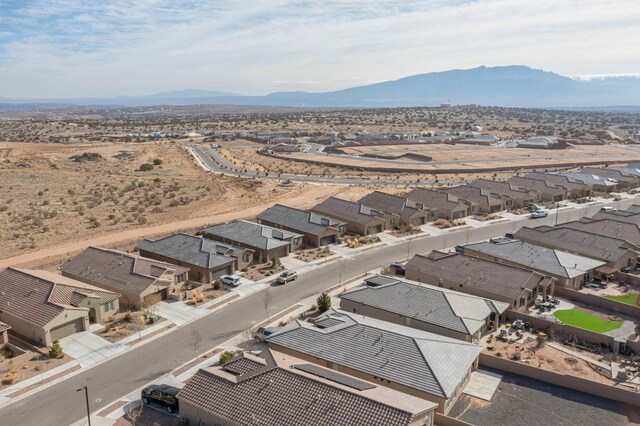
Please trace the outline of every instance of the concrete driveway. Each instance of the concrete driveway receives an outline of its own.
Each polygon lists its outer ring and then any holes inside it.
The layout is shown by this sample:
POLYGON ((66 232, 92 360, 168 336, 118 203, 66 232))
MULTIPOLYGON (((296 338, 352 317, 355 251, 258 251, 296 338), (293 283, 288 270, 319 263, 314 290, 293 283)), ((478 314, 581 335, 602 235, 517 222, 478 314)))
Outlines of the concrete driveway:
POLYGON ((129 349, 129 346, 118 343, 113 343, 88 331, 84 331, 67 337, 60 340, 63 352, 75 359, 83 368, 90 366, 114 356, 129 349))
POLYGON ((164 300, 154 305, 155 313, 165 318, 169 321, 177 325, 181 325, 188 322, 201 317, 207 314, 206 310, 188 306, 182 302, 166 300, 164 300))

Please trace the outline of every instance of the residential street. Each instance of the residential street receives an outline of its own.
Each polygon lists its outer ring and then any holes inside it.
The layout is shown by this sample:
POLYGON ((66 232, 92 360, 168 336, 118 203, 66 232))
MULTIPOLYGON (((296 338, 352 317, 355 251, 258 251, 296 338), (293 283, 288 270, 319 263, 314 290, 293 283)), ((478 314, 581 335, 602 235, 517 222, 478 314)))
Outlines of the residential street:
MULTIPOLYGON (((0 410, 1 423, 9 425, 68 425, 86 415, 84 393, 75 391, 83 386, 88 386, 92 412, 107 406, 120 397, 169 372, 194 357, 194 352, 188 343, 191 331, 195 328, 202 336, 202 343, 197 351, 201 353, 220 344, 246 329, 266 319, 263 290, 236 301, 222 309, 178 328, 174 331, 122 354, 33 395, 18 401, 0 410)), ((296 281, 283 286, 271 287, 272 301, 269 308, 271 315, 281 311, 303 299, 315 295, 337 283, 339 279, 346 280, 395 261, 404 259, 416 253, 423 253, 502 235, 507 232, 513 232, 522 226, 553 225, 556 220, 556 212, 552 211, 549 217, 537 220, 523 219, 516 221, 506 221, 474 228, 469 227, 426 238, 421 238, 393 245, 376 247, 350 259, 335 261, 306 272, 296 281)), ((559 222, 575 220, 582 216, 595 213, 602 205, 598 204, 581 210, 571 209, 560 211, 559 222)), ((637 199, 633 198, 613 204, 620 208, 631 204, 637 199)))

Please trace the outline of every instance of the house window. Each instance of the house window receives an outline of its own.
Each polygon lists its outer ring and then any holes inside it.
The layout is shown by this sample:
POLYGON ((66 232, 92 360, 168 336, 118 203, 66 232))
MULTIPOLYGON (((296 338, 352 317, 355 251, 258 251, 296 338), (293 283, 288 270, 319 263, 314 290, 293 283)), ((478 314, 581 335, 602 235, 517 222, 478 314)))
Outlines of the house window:
POLYGON ((243 253, 242 258, 243 263, 248 263, 249 261, 249 254, 247 253, 243 253))
POLYGON ((113 301, 108 301, 104 306, 104 311, 107 312, 113 310, 114 306, 113 301))

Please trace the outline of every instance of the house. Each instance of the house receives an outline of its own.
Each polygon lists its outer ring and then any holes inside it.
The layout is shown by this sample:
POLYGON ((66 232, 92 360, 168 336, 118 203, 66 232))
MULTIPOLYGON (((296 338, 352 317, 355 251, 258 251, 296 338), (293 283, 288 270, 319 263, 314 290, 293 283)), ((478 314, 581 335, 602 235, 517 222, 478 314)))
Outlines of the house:
POLYGON ((384 213, 358 203, 333 197, 330 197, 312 208, 311 210, 316 213, 328 216, 342 222, 346 223, 347 231, 357 234, 364 235, 368 235, 378 233, 388 228, 388 224, 384 213))
POLYGON ((451 289, 480 297, 508 303, 513 310, 521 310, 534 303, 539 293, 544 296, 553 294, 555 279, 526 269, 503 264, 458 253, 449 253, 433 252, 426 256, 416 254, 406 265, 405 277, 410 280, 416 281, 443 288, 451 289))
POLYGON ((375 276, 365 280, 364 284, 340 295, 340 310, 351 312, 385 321, 418 329, 464 341, 477 343, 484 332, 497 328, 500 316, 511 306, 507 303, 470 295, 456 291, 420 284, 416 282, 389 276, 375 276))
POLYGON ((505 181, 514 187, 535 194, 537 200, 545 202, 558 202, 570 197, 570 195, 567 190, 561 187, 550 185, 547 181, 540 179, 533 179, 524 177, 514 176, 505 181))
POLYGON ((390 389, 377 383, 365 381, 330 369, 324 368, 287 354, 267 349, 258 356, 248 353, 221 366, 200 369, 185 385, 178 394, 181 417, 193 425, 253 425, 270 426, 293 425, 327 425, 366 426, 374 424, 389 426, 433 426, 437 404, 390 389))
POLYGON ((630 174, 623 171, 610 168, 604 168, 586 167, 581 170, 581 173, 593 175, 597 176, 603 179, 607 179, 617 183, 617 189, 621 191, 626 191, 640 187, 640 177, 636 175, 630 174))
POLYGON ((159 302, 178 292, 187 280, 188 268, 146 258, 120 251, 94 247, 89 247, 59 267, 63 276, 87 283, 106 290, 116 292, 120 294, 119 304, 126 308, 141 309, 159 302))
POLYGON ((629 165, 624 166, 620 167, 608 167, 607 170, 611 170, 618 171, 628 176, 632 176, 636 178, 640 179, 640 164, 636 164, 637 167, 633 167, 629 165))
POLYGON ((101 322, 118 311, 119 307, 118 300, 119 294, 46 271, 9 268, 0 273, 0 321, 9 325, 14 332, 42 345, 49 346, 55 341, 76 333, 88 330, 91 323, 101 322))
POLYGON ((265 263, 269 261, 274 257, 286 257, 292 252, 300 248, 302 244, 303 235, 248 221, 240 220, 217 225, 203 229, 203 236, 207 238, 236 246, 253 250, 254 254, 254 260, 260 263, 265 263))
POLYGON ((229 245, 187 234, 180 233, 156 240, 144 240, 136 246, 142 257, 153 259, 188 268, 188 279, 199 283, 210 284, 222 275, 234 273, 236 269, 241 269, 252 263, 253 251, 248 249, 229 245))
POLYGON ((609 219, 602 219, 582 218, 578 221, 568 222, 563 224, 557 225, 558 228, 568 228, 581 230, 604 236, 616 238, 624 240, 636 246, 640 247, 640 226, 636 224, 609 219))
POLYGON ((640 206, 636 205, 633 205, 625 210, 621 210, 608 212, 602 211, 597 212, 592 218, 593 220, 610 219, 617 222, 632 223, 630 224, 640 225, 640 206))
POLYGON ((562 149, 567 148, 566 140, 558 140, 558 138, 551 136, 536 136, 525 140, 521 140, 517 141, 517 148, 540 149, 562 149))
POLYGON ((537 172, 534 172, 524 175, 524 178, 543 180, 549 185, 561 188, 568 194, 568 198, 572 198, 577 199, 591 196, 592 189, 590 185, 582 183, 560 174, 543 173, 537 172))
POLYGON ((8 329, 9 331, 12 327, 7 324, 0 322, 0 348, 2 348, 7 342, 8 344, 8 329))
POLYGON ((514 208, 521 208, 537 201, 537 197, 534 193, 515 187, 511 183, 504 181, 497 181, 485 179, 477 179, 468 185, 475 187, 480 188, 492 194, 497 194, 508 200, 510 198, 513 202, 507 207, 514 208))
POLYGON ((558 285, 571 289, 576 289, 593 278, 597 269, 605 265, 605 262, 560 250, 541 246, 517 240, 504 238, 497 238, 489 241, 466 245, 464 247, 464 254, 481 258, 513 266, 529 269, 546 276, 554 277, 558 285))
POLYGON ((423 209, 430 211, 430 215, 432 219, 438 218, 450 220, 465 218, 469 213, 470 207, 462 202, 454 195, 424 188, 415 188, 405 196, 407 199, 423 206, 423 209))
POLYGON ((303 235, 303 245, 310 247, 319 247, 336 243, 339 237, 346 232, 346 224, 328 217, 312 212, 297 209, 279 204, 278 203, 257 215, 257 222, 275 228, 282 229, 303 235))
POLYGON ((594 192, 602 193, 617 192, 619 188, 618 182, 611 179, 594 174, 579 172, 566 172, 561 174, 561 175, 590 186, 594 192))
POLYGON ((543 226, 535 228, 523 227, 514 234, 515 239, 550 248, 556 248, 561 250, 606 262, 606 266, 595 269, 599 276, 610 275, 624 267, 631 267, 637 263, 638 253, 639 248, 622 239, 599 235, 591 232, 568 228, 556 228, 543 226))
POLYGON ((300 152, 301 148, 301 146, 297 144, 283 143, 276 143, 265 148, 266 151, 277 152, 300 152))
POLYGON ((409 395, 437 403, 437 412, 446 414, 461 394, 478 362, 478 356, 481 351, 479 346, 424 331, 334 309, 330 309, 316 319, 314 324, 305 321, 295 320, 267 338, 269 348, 342 373, 385 386, 409 395))
POLYGON ((417 226, 425 224, 429 221, 430 215, 429 211, 424 209, 422 206, 405 197, 398 196, 378 191, 374 191, 358 200, 359 203, 393 216, 393 220, 390 224, 392 228, 398 228, 403 225, 412 226, 417 226))
POLYGON ((461 185, 455 187, 442 189, 442 191, 451 194, 471 206, 471 212, 493 213, 509 209, 513 204, 513 198, 496 194, 484 189, 467 185, 461 185))

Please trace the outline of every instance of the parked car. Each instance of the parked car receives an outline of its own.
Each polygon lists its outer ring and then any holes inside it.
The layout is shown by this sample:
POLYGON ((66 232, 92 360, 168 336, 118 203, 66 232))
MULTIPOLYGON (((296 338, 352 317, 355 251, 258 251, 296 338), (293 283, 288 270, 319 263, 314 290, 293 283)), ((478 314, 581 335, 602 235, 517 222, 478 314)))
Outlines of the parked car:
POLYGON ((548 210, 537 210, 533 212, 530 217, 533 219, 541 218, 546 217, 548 216, 549 212, 548 210))
POLYGON ((266 338, 277 331, 278 331, 278 327, 261 327, 257 329, 252 333, 252 337, 257 341, 260 342, 264 342, 266 338))
POLYGON ((295 271, 286 271, 282 273, 276 278, 276 283, 282 284, 286 284, 287 282, 296 280, 298 276, 297 272, 295 271))
POLYGON ((455 251, 455 252, 463 254, 464 252, 464 246, 460 245, 456 245, 454 249, 455 251))
POLYGON ((505 233, 505 238, 512 239, 514 239, 514 234, 512 233, 505 233))
POLYGON ((535 203, 530 203, 525 207, 532 212, 540 210, 544 210, 545 209, 541 206, 535 203))
POLYGON ((167 412, 172 413, 177 412, 179 408, 179 404, 176 396, 180 389, 169 385, 162 384, 160 385, 152 385, 143 389, 141 393, 142 400, 145 405, 150 404, 154 404, 162 406, 167 412))
POLYGON ((237 287, 240 283, 241 278, 239 276, 235 275, 224 275, 220 277, 220 278, 223 283, 230 286, 237 287))
POLYGON ((605 212, 614 212, 617 210, 613 207, 607 206, 605 207, 601 207, 600 211, 605 212))
POLYGON ((393 274, 404 276, 406 271, 404 265, 398 263, 394 263, 390 265, 390 267, 391 271, 395 273, 393 274))

